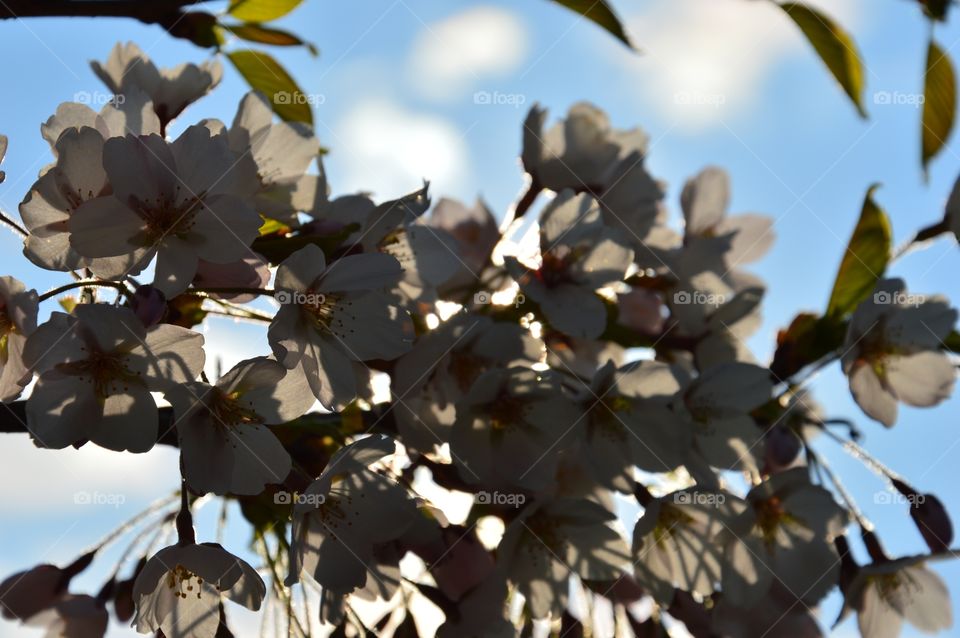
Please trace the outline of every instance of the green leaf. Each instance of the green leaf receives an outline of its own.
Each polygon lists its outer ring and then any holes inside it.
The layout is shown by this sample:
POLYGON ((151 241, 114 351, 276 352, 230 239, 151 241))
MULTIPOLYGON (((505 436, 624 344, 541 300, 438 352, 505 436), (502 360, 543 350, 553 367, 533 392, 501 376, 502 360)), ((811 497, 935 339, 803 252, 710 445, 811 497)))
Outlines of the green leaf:
POLYGON ((555 2, 587 18, 603 28, 630 48, 635 48, 627 36, 620 20, 605 0, 552 0, 555 2))
POLYGON ((891 255, 892 230, 887 215, 873 200, 873 193, 879 185, 872 185, 866 195, 858 223, 848 244, 837 275, 827 308, 827 316, 834 318, 844 317, 855 309, 858 304, 869 295, 884 272, 891 255))
POLYGON ((300 5, 303 0, 231 0, 227 11, 232 16, 244 22, 267 22, 284 16, 300 5))
POLYGON ((319 53, 314 44, 304 41, 297 36, 289 32, 264 26, 256 23, 249 23, 237 25, 221 25, 223 29, 227 30, 243 40, 277 46, 306 46, 314 57, 319 53))
POLYGON ((929 160, 941 150, 953 128, 956 108, 956 78, 952 63, 947 53, 931 40, 929 44, 925 69, 924 98, 922 117, 922 164, 925 171, 929 160))
POLYGON ((777 338, 777 346, 770 369, 777 379, 786 379, 840 347, 844 340, 847 328, 847 322, 834 317, 822 317, 809 313, 802 313, 797 315, 786 329, 779 331, 777 338))
POLYGON ((237 50, 226 54, 234 66, 252 88, 264 94, 271 103, 274 111, 278 116, 287 121, 305 122, 312 125, 313 117, 308 98, 283 67, 271 56, 263 52, 248 50, 237 50))
POLYGON ((855 43, 850 35, 828 16, 803 4, 794 2, 785 2, 779 5, 797 25, 856 107, 861 117, 867 117, 863 99, 864 83, 864 74, 863 65, 855 43))

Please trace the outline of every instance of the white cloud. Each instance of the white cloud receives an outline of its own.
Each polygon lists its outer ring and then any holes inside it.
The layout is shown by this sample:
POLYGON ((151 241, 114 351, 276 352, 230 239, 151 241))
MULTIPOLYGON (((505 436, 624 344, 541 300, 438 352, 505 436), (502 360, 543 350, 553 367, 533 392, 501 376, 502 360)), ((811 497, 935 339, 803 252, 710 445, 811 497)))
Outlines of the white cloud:
MULTIPOLYGON (((135 513, 143 503, 172 493, 178 484, 177 451, 169 446, 158 446, 148 454, 116 453, 88 443, 79 449, 47 450, 36 448, 26 434, 5 434, 0 451, 0 464, 7 476, 19 479, 0 482, 0 518, 9 519, 14 515, 58 513, 79 518, 116 507, 123 513, 135 513)), ((26 518, 24 525, 37 524, 35 520, 26 518)))
POLYGON ((497 7, 481 6, 474 7, 424 27, 418 35, 413 47, 409 62, 409 70, 414 85, 425 97, 442 100, 461 97, 486 76, 504 75, 514 70, 525 58, 527 50, 527 36, 523 25, 515 14, 497 7))
MULTIPOLYGON (((772 4, 739 0, 651 0, 644 12, 627 18, 628 28, 644 51, 640 56, 619 51, 615 54, 627 68, 647 105, 652 105, 680 126, 693 129, 719 124, 755 101, 771 71, 788 57, 800 54, 808 57, 810 64, 823 65, 794 23, 778 8, 772 4)), ((822 0, 811 4, 818 5, 850 32, 857 26, 859 0, 822 0)))
POLYGON ((468 151, 462 132, 446 119, 426 114, 410 112, 386 99, 371 98, 357 102, 335 126, 336 137, 332 142, 335 150, 328 162, 335 194, 370 190, 379 199, 395 198, 419 188, 426 177, 431 183, 431 192, 448 193, 459 189, 467 173, 468 151))

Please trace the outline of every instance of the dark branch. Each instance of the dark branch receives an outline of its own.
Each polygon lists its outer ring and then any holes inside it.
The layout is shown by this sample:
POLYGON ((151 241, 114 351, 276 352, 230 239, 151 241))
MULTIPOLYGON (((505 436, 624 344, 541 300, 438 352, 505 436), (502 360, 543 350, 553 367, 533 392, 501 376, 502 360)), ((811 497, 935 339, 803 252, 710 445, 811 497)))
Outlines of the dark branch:
POLYGON ((121 17, 132 18, 148 24, 159 24, 167 28, 178 18, 185 7, 209 1, 210 0, 6 0, 0 3, 0 19, 44 17, 121 17))

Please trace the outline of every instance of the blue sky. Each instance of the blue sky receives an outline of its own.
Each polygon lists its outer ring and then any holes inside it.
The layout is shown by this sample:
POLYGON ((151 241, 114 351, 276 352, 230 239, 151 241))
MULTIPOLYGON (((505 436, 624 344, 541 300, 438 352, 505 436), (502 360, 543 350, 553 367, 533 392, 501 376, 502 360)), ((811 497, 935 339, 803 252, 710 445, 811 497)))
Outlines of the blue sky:
MULTIPOLYGON (((822 310, 868 185, 881 182, 876 198, 891 216, 897 244, 941 216, 944 201, 960 169, 960 147, 954 138, 932 165, 927 183, 919 167, 919 109, 912 99, 921 89, 928 26, 914 3, 897 0, 832 0, 827 10, 854 32, 866 65, 868 121, 861 120, 794 27, 772 5, 744 0, 615 0, 642 55, 633 54, 595 26, 544 1, 369 0, 360 4, 311 1, 277 24, 316 42, 322 54, 314 59, 302 50, 272 50, 314 99, 318 137, 331 151, 326 164, 334 194, 370 189, 380 198, 393 198, 431 178, 434 197, 483 198, 502 215, 523 185, 518 163, 521 123, 528 107, 539 101, 556 119, 575 101, 589 100, 606 110, 617 127, 642 126, 652 138, 648 168, 668 184, 668 201, 677 221, 677 195, 685 179, 710 163, 726 167, 733 180, 732 212, 761 212, 774 217, 777 241, 767 257, 750 269, 768 282, 763 327, 750 342, 762 362, 772 354, 776 332, 801 310, 822 310), (489 93, 497 104, 477 104, 476 92, 489 93), (677 104, 676 94, 690 95, 692 104, 677 104), (894 104, 876 103, 884 91, 894 104)), ((131 459, 97 450, 46 452, 33 450, 24 436, 3 436, 0 463, 8 477, 0 487, 0 572, 7 573, 38 559, 64 563, 146 503, 175 486, 176 456, 168 449, 131 459), (79 490, 125 494, 123 506, 76 506, 72 495, 79 490)), ((82 92, 104 91, 86 62, 105 58, 116 40, 134 40, 161 66, 205 59, 207 53, 133 21, 64 19, 0 22, 0 38, 5 44, 5 98, 0 105, 0 131, 10 136, 0 208, 11 215, 50 155, 38 127, 59 104, 82 92)), ((937 492, 955 516, 960 512, 960 495, 952 492, 960 450, 960 397, 928 410, 905 409, 892 431, 864 418, 849 396, 844 378, 834 366, 820 375, 811 387, 831 416, 852 417, 866 434, 866 447, 922 490, 937 492)), ((884 485, 827 440, 816 443, 843 477, 892 553, 919 553, 925 548, 902 505, 876 504, 874 496, 884 485)), ((942 238, 926 250, 908 255, 890 270, 918 293, 940 292, 960 301, 959 256, 954 239, 942 238)), ((208 342, 227 363, 268 351, 265 341, 256 329, 217 321, 207 331, 208 342)), ((204 117, 231 120, 246 86, 229 67, 222 86, 181 116, 173 132, 204 117)), ((21 257, 18 237, 0 231, 0 269, 43 291, 66 279, 37 269, 21 257)), ((959 58, 960 30, 955 23, 935 30, 939 43, 959 58)), ((949 563, 937 566, 960 604, 960 565, 949 563)), ((837 608, 836 595, 825 605, 824 618, 831 623, 837 608)), ((0 624, 0 636, 13 635, 10 624, 0 624)), ((241 528, 227 538, 244 544, 241 528)))

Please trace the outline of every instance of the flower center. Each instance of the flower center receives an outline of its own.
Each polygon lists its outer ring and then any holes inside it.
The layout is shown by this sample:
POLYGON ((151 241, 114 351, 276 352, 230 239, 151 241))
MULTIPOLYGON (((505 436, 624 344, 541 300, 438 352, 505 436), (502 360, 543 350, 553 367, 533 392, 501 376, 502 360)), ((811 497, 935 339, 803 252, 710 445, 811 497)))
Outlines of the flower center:
MULTIPOLYGON (((171 589, 176 597, 184 599, 195 593, 197 599, 201 598, 202 587, 204 580, 181 564, 177 564, 175 568, 169 571, 166 578, 166 586, 171 589)), ((219 591, 219 585, 213 585, 219 591)))
MULTIPOLYGON (((83 377, 92 385, 96 396, 102 400, 111 395, 127 392, 131 383, 141 384, 140 372, 131 370, 126 363, 124 355, 112 352, 107 353, 97 350, 91 350, 88 354, 88 358, 83 360, 58 364, 56 368, 66 375, 83 377)), ((88 350, 85 346, 80 350, 88 350)))
POLYGON ((263 420, 252 408, 248 402, 246 406, 242 404, 239 392, 234 392, 229 394, 218 388, 213 388, 213 397, 209 405, 210 411, 218 423, 227 426, 234 426, 246 424, 261 424, 263 420))
POLYGON ((205 191, 182 200, 179 196, 181 185, 176 185, 173 198, 168 198, 162 195, 151 201, 131 197, 130 208, 143 220, 145 227, 141 237, 137 238, 141 244, 151 246, 168 235, 173 235, 183 238, 188 234, 194 225, 197 214, 204 208, 205 191))

